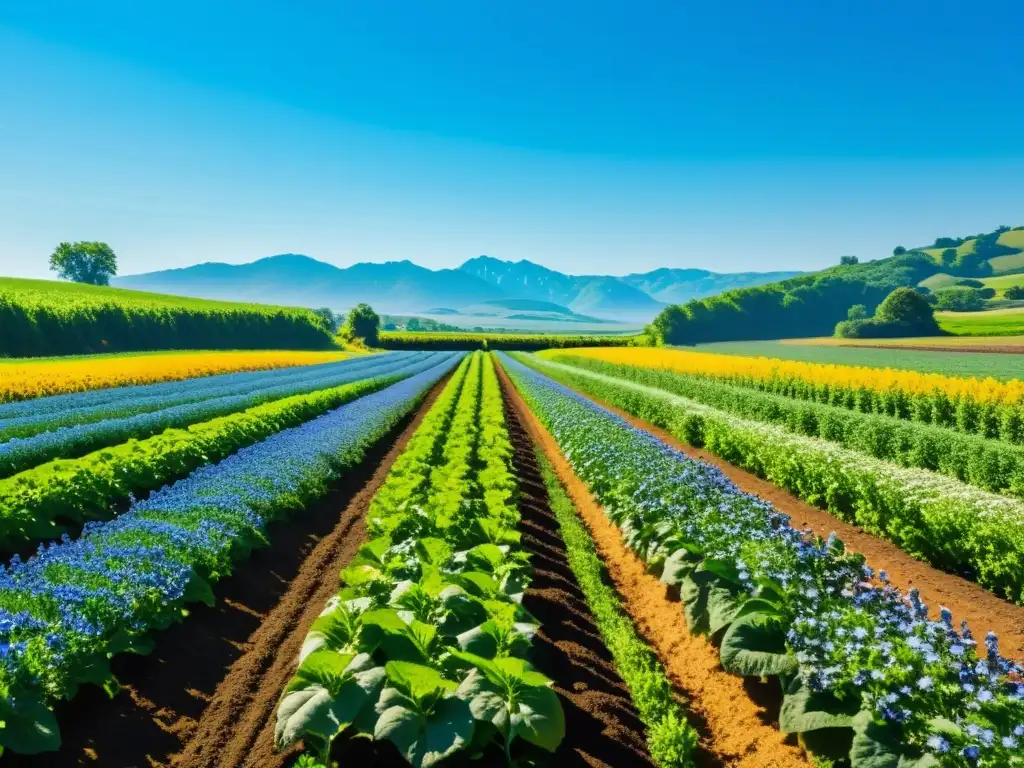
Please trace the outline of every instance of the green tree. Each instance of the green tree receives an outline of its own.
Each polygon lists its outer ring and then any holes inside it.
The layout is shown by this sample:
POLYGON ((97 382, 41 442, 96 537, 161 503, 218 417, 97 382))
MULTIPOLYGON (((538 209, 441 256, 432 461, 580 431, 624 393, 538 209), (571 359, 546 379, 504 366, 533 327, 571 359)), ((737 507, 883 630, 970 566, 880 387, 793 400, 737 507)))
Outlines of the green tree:
POLYGON ((1008 288, 1004 291, 1004 298, 1012 300, 1017 300, 1024 299, 1024 285, 1016 285, 1008 288))
POLYGON ((110 277, 116 275, 117 269, 116 256, 108 244, 100 242, 79 242, 73 243, 63 242, 58 245, 49 258, 50 269, 58 273, 61 278, 76 282, 97 285, 109 285, 110 277))
POLYGON ((978 280, 968 278, 966 279, 958 280, 956 283, 957 286, 960 286, 972 288, 976 288, 980 289, 985 287, 984 283, 978 280))
POLYGON ((957 262, 957 252, 955 248, 948 248, 940 254, 940 261, 943 267, 948 268, 952 267, 957 262))
POLYGON ((857 265, 859 261, 858 257, 854 255, 846 255, 840 257, 840 265, 845 266, 850 266, 857 265))
POLYGON ((857 304, 850 307, 847 314, 848 320, 855 320, 866 319, 869 315, 866 305, 861 304, 857 304))
POLYGON ((361 303, 348 312, 341 333, 347 340, 361 340, 368 346, 377 346, 381 322, 379 317, 369 304, 361 303))
POLYGON ((337 332, 339 327, 338 319, 331 309, 324 307, 312 309, 313 314, 319 318, 324 327, 329 333, 333 334, 337 332))
POLYGON ((419 319, 415 317, 408 318, 406 325, 406 329, 409 331, 421 331, 421 324, 419 319))
POLYGON ((899 245, 894 248, 893 253, 894 256, 899 256, 904 254, 908 251, 903 245, 899 245))
POLYGON ((891 292, 878 307, 875 314, 875 322, 905 326, 907 330, 913 331, 921 335, 938 331, 932 307, 924 297, 912 288, 906 287, 900 287, 891 292))

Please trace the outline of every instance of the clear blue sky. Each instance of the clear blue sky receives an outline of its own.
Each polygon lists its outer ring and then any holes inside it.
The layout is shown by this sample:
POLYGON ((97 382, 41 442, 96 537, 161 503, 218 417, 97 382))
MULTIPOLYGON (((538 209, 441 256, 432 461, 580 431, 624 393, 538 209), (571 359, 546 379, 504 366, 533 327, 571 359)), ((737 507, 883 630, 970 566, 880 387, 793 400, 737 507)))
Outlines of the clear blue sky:
POLYGON ((3 0, 0 4, 0 274, 46 276, 45 257, 59 240, 102 239, 116 248, 124 274, 211 260, 242 262, 279 252, 300 252, 338 264, 408 258, 429 267, 453 266, 480 253, 511 259, 527 258, 564 271, 624 273, 664 266, 696 266, 725 271, 819 268, 850 252, 866 259, 945 236, 1024 224, 1024 54, 1021 47, 1024 9, 1017 0, 998 3, 937 0, 647 2, 594 0, 297 2, 3 0))

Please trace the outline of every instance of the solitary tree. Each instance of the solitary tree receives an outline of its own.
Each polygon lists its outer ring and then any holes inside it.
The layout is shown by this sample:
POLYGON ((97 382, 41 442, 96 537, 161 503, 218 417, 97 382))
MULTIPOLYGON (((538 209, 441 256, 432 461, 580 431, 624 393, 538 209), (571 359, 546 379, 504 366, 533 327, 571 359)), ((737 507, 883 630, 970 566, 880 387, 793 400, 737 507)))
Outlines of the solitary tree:
POLYGON ((861 304, 855 304, 848 309, 848 320, 857 320, 866 319, 869 315, 866 305, 861 304))
POLYGON ((893 253, 894 256, 898 256, 906 254, 907 251, 906 248, 901 245, 899 245, 894 248, 893 253))
POLYGON ((948 248, 943 250, 940 256, 940 259, 942 266, 948 268, 953 266, 957 260, 957 252, 955 248, 948 248))
POLYGON ((79 242, 73 243, 61 242, 49 257, 50 269, 57 272, 61 278, 77 282, 98 285, 109 285, 110 277, 116 274, 117 270, 116 256, 110 246, 101 242, 79 242))
POLYGON ((368 346, 374 346, 378 343, 380 326, 381 322, 379 317, 369 304, 361 303, 348 312, 341 334, 350 340, 360 339, 368 346))
POLYGON ((898 325, 909 332, 921 335, 930 335, 938 332, 938 327, 933 314, 933 309, 925 297, 909 287, 899 287, 889 294, 876 310, 875 320, 880 323, 898 325))
POLYGON ((840 261, 840 265, 847 266, 855 265, 859 263, 858 257, 854 255, 846 255, 841 257, 840 261))

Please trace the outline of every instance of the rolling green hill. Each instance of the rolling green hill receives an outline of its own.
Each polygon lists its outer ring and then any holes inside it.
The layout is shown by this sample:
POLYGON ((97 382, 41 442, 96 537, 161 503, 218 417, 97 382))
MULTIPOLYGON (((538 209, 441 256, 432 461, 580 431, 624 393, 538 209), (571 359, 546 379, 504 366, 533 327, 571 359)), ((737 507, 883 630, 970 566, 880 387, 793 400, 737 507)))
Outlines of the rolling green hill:
POLYGON ((992 232, 964 238, 938 238, 934 244, 889 257, 859 264, 832 267, 822 271, 760 286, 728 291, 715 296, 668 307, 652 323, 653 330, 665 342, 675 344, 806 337, 831 335, 837 323, 845 318, 851 305, 863 304, 870 314, 884 298, 897 287, 922 285, 936 290, 967 277, 982 279, 1009 272, 1019 263, 1024 272, 1024 252, 1018 244, 1024 241, 1024 228, 1013 230, 1004 227, 992 232), (952 257, 942 255, 952 248, 952 257))
POLYGON ((0 278, 0 356, 36 356, 165 349, 317 348, 329 345, 331 339, 322 321, 308 309, 188 298, 107 287, 54 281, 0 278))

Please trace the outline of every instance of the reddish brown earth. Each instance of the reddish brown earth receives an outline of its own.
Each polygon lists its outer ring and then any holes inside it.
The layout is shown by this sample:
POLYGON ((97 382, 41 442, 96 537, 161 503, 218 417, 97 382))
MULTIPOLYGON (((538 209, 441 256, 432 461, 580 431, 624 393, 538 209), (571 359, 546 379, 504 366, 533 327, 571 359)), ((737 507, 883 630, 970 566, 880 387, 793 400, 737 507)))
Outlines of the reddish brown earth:
POLYGON ((549 459, 593 537, 611 580, 622 599, 624 609, 661 659, 673 684, 687 700, 706 755, 703 764, 736 768, 805 768, 808 764, 801 751, 785 742, 785 738, 773 725, 777 720, 778 694, 769 687, 751 684, 721 669, 717 650, 704 638, 691 635, 687 630, 680 606, 670 598, 665 587, 625 545, 617 528, 611 522, 561 454, 553 438, 530 411, 502 372, 501 377, 508 398, 531 437, 549 459))
MULTIPOLYGON (((230 576, 214 586, 218 599, 215 607, 195 606, 184 621, 156 635, 156 651, 145 657, 122 655, 112 664, 123 690, 111 700, 97 688, 87 687, 58 713, 64 743, 60 752, 23 758, 5 754, 4 766, 135 768, 177 765, 204 765, 242 768, 237 756, 241 745, 265 734, 262 726, 269 716, 269 737, 273 736, 273 707, 287 679, 309 625, 337 587, 336 575, 362 542, 361 513, 445 381, 431 391, 420 408, 374 446, 358 467, 353 468, 321 503, 269 528, 270 547, 257 551, 230 576), (188 745, 186 754, 174 759, 188 745)), ((274 759, 256 763, 261 768, 285 764, 274 759)), ((265 748, 265 738, 256 747, 265 748)))
POLYGON ((1024 607, 1006 601, 975 583, 954 574, 939 570, 905 553, 894 544, 865 531, 799 499, 790 493, 705 451, 684 443, 669 433, 645 421, 594 398, 589 398, 595 402, 690 457, 704 461, 717 467, 742 490, 769 501, 779 510, 788 514, 794 527, 813 530, 815 534, 826 538, 833 530, 850 551, 863 554, 872 567, 886 570, 891 582, 902 589, 917 588, 934 617, 938 618, 939 606, 945 606, 951 610, 956 621, 966 619, 978 637, 990 630, 999 635, 1001 654, 1017 661, 1024 661, 1024 607))
POLYGON ((552 762, 556 765, 619 766, 653 766, 646 749, 645 730, 634 708, 628 688, 619 676, 569 564, 557 521, 549 505, 547 493, 535 456, 533 443, 516 409, 506 395, 505 408, 507 423, 514 450, 514 465, 519 482, 522 541, 531 556, 533 580, 524 597, 523 606, 543 625, 534 639, 534 665, 554 681, 566 718, 566 736, 552 762))

